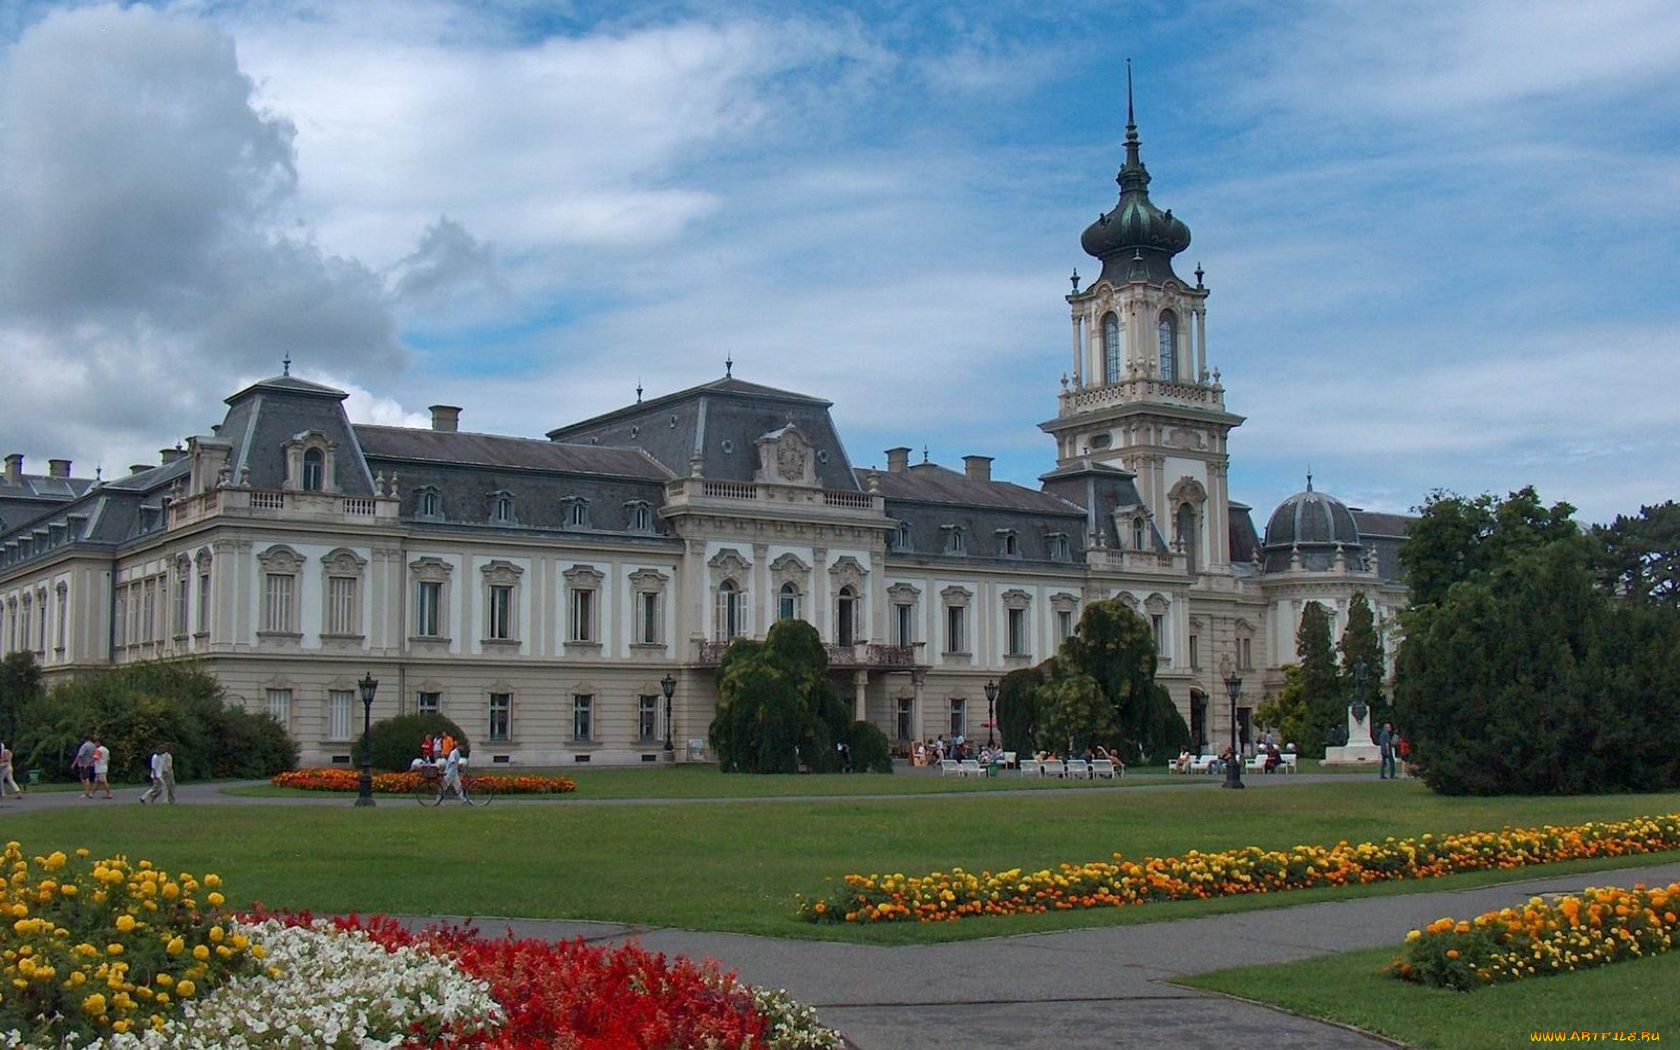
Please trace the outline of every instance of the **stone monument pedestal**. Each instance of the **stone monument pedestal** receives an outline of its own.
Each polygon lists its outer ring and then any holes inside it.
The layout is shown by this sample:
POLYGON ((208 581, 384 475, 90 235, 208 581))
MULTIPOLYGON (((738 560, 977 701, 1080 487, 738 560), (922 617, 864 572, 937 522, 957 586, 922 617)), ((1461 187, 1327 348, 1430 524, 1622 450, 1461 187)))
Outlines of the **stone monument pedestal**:
POLYGON ((1357 717, 1351 705, 1348 712, 1348 745, 1326 748, 1323 765, 1333 767, 1355 767, 1373 765, 1380 765, 1380 748, 1372 741, 1367 709, 1363 717, 1357 717))

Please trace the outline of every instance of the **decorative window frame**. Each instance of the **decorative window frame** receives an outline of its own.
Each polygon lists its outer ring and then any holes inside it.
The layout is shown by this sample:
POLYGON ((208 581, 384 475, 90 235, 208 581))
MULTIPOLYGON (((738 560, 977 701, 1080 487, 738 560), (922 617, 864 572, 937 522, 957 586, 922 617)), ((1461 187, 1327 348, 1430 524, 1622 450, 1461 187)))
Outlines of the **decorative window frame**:
POLYGON ((275 544, 256 555, 261 579, 258 591, 259 608, 257 638, 261 641, 296 643, 302 639, 299 626, 301 611, 301 572, 306 559, 298 552, 286 544, 275 544), (273 625, 269 619, 270 577, 291 577, 291 594, 284 624, 273 625))
POLYGON ((324 684, 322 695, 321 741, 332 743, 345 743, 355 741, 360 734, 355 724, 354 711, 355 707, 360 706, 359 691, 356 681, 348 675, 340 674, 324 684), (348 736, 335 736, 332 731, 332 697, 335 692, 349 694, 351 699, 348 736))
POLYGON ((774 604, 774 619, 778 621, 782 619, 781 603, 784 589, 791 585, 794 589, 794 619, 807 619, 806 601, 809 596, 811 566, 790 551, 779 556, 770 563, 771 588, 774 604))
POLYGON ((275 675, 260 684, 260 705, 257 710, 261 713, 271 715, 269 704, 269 693, 273 691, 284 691, 289 694, 287 702, 287 719, 283 722, 276 720, 289 734, 298 717, 299 687, 294 681, 283 675, 275 675))
POLYGON ((322 431, 311 429, 299 433, 281 444, 286 471, 281 489, 294 492, 313 491, 329 494, 338 492, 336 465, 337 444, 329 439, 322 431), (306 490, 303 486, 303 468, 304 456, 307 451, 319 451, 322 455, 322 487, 318 490, 306 490))
POLYGON ((416 714, 422 713, 421 709, 420 698, 423 694, 436 694, 438 701, 437 714, 445 715, 448 709, 447 692, 443 683, 435 679, 427 678, 413 686, 414 702, 414 710, 416 714))
POLYGON ((563 524, 564 528, 587 529, 592 529, 589 498, 576 495, 569 495, 562 498, 561 502, 564 508, 564 519, 563 524))
POLYGON ((1006 662, 1031 661, 1034 630, 1030 615, 1033 596, 1028 592, 1015 587, 999 595, 1004 612, 1003 616, 1004 654, 1006 662), (1020 649, 1013 649, 1010 644, 1016 640, 1010 636, 1010 620, 1012 612, 1019 612, 1021 616, 1022 633, 1020 649))
POLYGON ((1155 636, 1158 662, 1163 665, 1172 665, 1172 627, 1169 600, 1158 592, 1150 594, 1143 602, 1143 614, 1155 636), (1157 631, 1155 625, 1158 618, 1160 626, 1157 631))
POLYGON ((1114 599, 1135 613, 1141 616, 1143 615, 1142 606, 1138 598, 1130 592, 1122 590, 1115 594, 1114 599))
POLYGON ((452 576, 454 565, 436 556, 425 556, 409 563, 409 584, 415 597, 411 618, 409 640, 417 646, 446 648, 451 641, 452 576), (439 584, 439 596, 436 627, 439 633, 432 635, 420 635, 420 619, 419 586, 423 583, 439 584))
POLYGON ((852 586, 857 600, 863 600, 869 570, 851 555, 843 555, 835 560, 828 570, 831 582, 831 592, 837 595, 844 586, 852 586))
POLYGON ((194 591, 195 613, 193 624, 193 635, 195 639, 207 639, 211 632, 214 607, 214 581, 213 576, 214 556, 208 547, 200 547, 193 556, 195 574, 194 591))
POLYGON ((486 651, 496 649, 518 649, 521 645, 521 622, 520 609, 522 596, 520 586, 524 568, 506 560, 496 559, 480 567, 480 592, 484 617, 481 645, 486 651), (507 638, 494 637, 491 630, 493 587, 509 587, 507 638))
POLYGON ((707 562, 710 578, 709 593, 713 600, 711 637, 718 641, 730 641, 735 637, 752 637, 755 628, 748 582, 751 578, 752 563, 746 559, 734 548, 722 548, 707 562), (737 633, 733 636, 726 635, 722 587, 725 582, 733 584, 737 598, 737 633))
POLYGON ((1072 560, 1072 547, 1070 538, 1068 533, 1063 531, 1050 531, 1045 533, 1046 559, 1053 562, 1066 563, 1072 560))
POLYGON ((426 521, 446 521, 442 492, 438 486, 429 484, 414 488, 414 515, 416 519, 426 521), (432 508, 428 510, 428 503, 433 504, 432 508))
POLYGON ((914 637, 921 590, 907 583, 900 582, 893 584, 886 589, 887 600, 891 615, 888 626, 892 645, 917 645, 914 637), (907 641, 901 637, 898 629, 901 607, 910 609, 911 638, 907 641))
POLYGON ((601 691, 592 682, 580 681, 573 684, 564 694, 572 700, 566 709, 567 719, 564 731, 564 742, 569 748, 586 750, 599 746, 601 739, 601 691), (590 699, 589 736, 583 737, 576 736, 576 702, 582 696, 590 699))
POLYGON ((1253 624, 1244 618, 1239 617, 1234 621, 1233 632, 1234 651, 1232 655, 1233 663, 1238 670, 1249 671, 1254 670, 1255 666, 1253 659, 1253 643, 1257 632, 1253 624))
POLYGON ((627 531, 641 533, 653 533, 655 529, 655 517, 651 503, 646 500, 629 500, 624 503, 626 526, 627 531), (639 514, 644 517, 640 525, 637 520, 639 514))
POLYGON ((974 638, 974 626, 972 619, 973 592, 959 585, 949 585, 940 591, 942 623, 941 630, 942 654, 948 657, 972 657, 974 638), (959 649, 951 648, 950 629, 950 611, 953 607, 962 609, 963 637, 959 640, 963 648, 959 649))
POLYGON ((997 557, 1008 559, 1018 559, 1022 557, 1022 548, 1018 530, 1011 528, 1002 528, 994 531, 997 557))
POLYGON ((599 652, 602 648, 602 627, 608 621, 603 607, 606 599, 604 574, 592 565, 577 563, 562 571, 564 600, 565 604, 562 617, 563 647, 568 653, 599 652), (591 592, 588 614, 589 623, 581 625, 588 631, 588 638, 579 638, 579 625, 575 616, 576 593, 591 592))
POLYGON ((500 747, 517 746, 518 741, 515 727, 518 723, 516 713, 519 706, 518 692, 512 684, 502 679, 497 679, 482 689, 482 710, 484 714, 484 730, 482 743, 487 748, 493 745, 500 747), (494 736, 492 732, 494 709, 494 701, 497 696, 507 696, 507 733, 502 736, 494 736))
POLYGON ((911 524, 907 521, 899 521, 892 533, 888 535, 887 550, 897 553, 914 552, 913 532, 911 524))
POLYGON ((632 603, 632 627, 630 649, 637 650, 662 651, 667 648, 667 632, 665 622, 667 598, 671 577, 654 569, 642 568, 630 573, 628 577, 632 603), (643 596, 652 595, 656 603, 655 612, 656 639, 646 640, 643 628, 643 596))
POLYGON ((965 527, 959 524, 946 524, 940 526, 943 537, 942 553, 951 556, 964 556, 968 555, 967 531, 965 527))
POLYGON ((487 498, 487 519, 490 525, 513 527, 520 525, 517 499, 514 493, 505 489, 499 489, 490 493, 487 498))
POLYGON ((56 603, 56 630, 54 651, 61 659, 67 650, 69 632, 68 615, 68 584, 62 580, 57 582, 54 588, 54 595, 56 603))
POLYGON ((338 547, 322 557, 322 600, 321 638, 324 645, 334 642, 352 642, 358 645, 366 638, 362 628, 367 560, 348 548, 338 547), (331 581, 335 578, 354 580, 349 620, 353 630, 345 632, 332 632, 328 630, 332 623, 331 606, 332 602, 331 581))

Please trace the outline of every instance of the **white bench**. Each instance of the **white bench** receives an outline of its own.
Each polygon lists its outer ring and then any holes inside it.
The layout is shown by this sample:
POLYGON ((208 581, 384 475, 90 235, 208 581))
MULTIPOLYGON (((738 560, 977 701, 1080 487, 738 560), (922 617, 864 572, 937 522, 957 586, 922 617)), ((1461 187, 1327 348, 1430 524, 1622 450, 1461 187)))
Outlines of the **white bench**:
POLYGON ((959 774, 965 777, 971 776, 982 777, 986 776, 986 771, 980 764, 977 759, 964 759, 959 764, 959 774))
POLYGON ((1252 773, 1263 773, 1267 758, 1266 754, 1257 754, 1245 763, 1245 771, 1252 773))
POLYGON ((1083 759, 1068 759, 1065 764, 1065 776, 1069 779, 1092 779, 1092 774, 1091 764, 1083 759))
POLYGON ((1018 752, 1006 751, 1001 754, 1002 765, 1005 769, 1018 768, 1018 752))
POLYGON ((956 759, 940 759, 939 764, 942 776, 954 774, 961 775, 962 772, 956 759))
POLYGON ((1210 754, 1193 757, 1188 770, 1191 773, 1210 773, 1214 764, 1218 761, 1217 756, 1210 754))
POLYGON ((1116 779, 1123 776, 1125 771, 1124 766, 1117 767, 1113 761, 1108 759, 1099 759, 1092 761, 1090 767, 1092 778, 1116 779))
POLYGON ((1283 773, 1288 773, 1292 774, 1298 772, 1298 755, 1292 752, 1282 754, 1282 762, 1277 771, 1283 773))

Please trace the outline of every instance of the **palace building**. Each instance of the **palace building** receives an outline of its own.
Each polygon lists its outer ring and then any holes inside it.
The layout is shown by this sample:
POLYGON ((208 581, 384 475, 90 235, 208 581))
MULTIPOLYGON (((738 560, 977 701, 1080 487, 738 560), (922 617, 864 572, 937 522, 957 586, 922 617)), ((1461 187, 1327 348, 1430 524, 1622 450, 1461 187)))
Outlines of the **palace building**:
POLYGON ((657 762, 668 737, 682 760, 703 759, 721 654, 734 637, 761 637, 776 619, 804 618, 822 634, 842 693, 892 740, 986 734, 986 683, 1051 656, 1089 601, 1117 598, 1146 617, 1159 643, 1161 680, 1200 741, 1225 740, 1232 718, 1222 679, 1233 672, 1245 679, 1238 721, 1281 685, 1305 602, 1322 602, 1339 634, 1355 592, 1368 598, 1391 654, 1394 616, 1407 602, 1395 555, 1410 519, 1352 509, 1311 485, 1273 510, 1262 535, 1228 489, 1228 436, 1244 419, 1228 409, 1219 371, 1207 369, 1207 287, 1173 269, 1191 238, 1185 222, 1151 202, 1135 122, 1128 120, 1118 202, 1083 232, 1081 246, 1102 265, 1096 281, 1069 293, 1072 357, 1044 429, 1056 448, 1037 489, 991 478, 989 457, 965 456, 960 469, 912 459, 908 446, 886 450, 884 471, 849 463, 826 400, 732 377, 636 403, 529 438, 463 430, 459 408, 435 405, 429 430, 357 424, 346 417, 343 392, 284 373, 233 393, 220 423, 117 480, 76 479, 65 459, 34 475, 14 453, 0 479, 0 653, 32 650, 52 680, 79 671, 149 659, 198 658, 221 680, 231 701, 272 714, 299 743, 304 764, 346 762, 361 721, 356 681, 369 671, 379 682, 373 717, 438 710, 465 728, 481 761, 529 765, 657 762))

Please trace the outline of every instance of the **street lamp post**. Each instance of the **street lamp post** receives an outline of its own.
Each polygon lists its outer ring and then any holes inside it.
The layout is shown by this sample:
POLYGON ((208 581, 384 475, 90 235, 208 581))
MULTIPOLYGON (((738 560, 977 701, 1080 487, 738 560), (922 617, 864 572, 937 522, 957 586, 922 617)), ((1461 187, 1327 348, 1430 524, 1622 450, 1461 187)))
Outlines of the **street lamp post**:
POLYGON ((677 683, 673 675, 667 673, 662 679, 660 683, 665 701, 665 709, 666 735, 663 751, 663 760, 670 763, 675 761, 674 745, 672 737, 672 704, 675 688, 677 683))
POLYGON ((1227 676, 1225 682, 1231 703, 1231 753, 1226 770, 1226 778, 1222 787, 1230 789, 1241 789, 1246 788, 1241 778, 1242 757, 1238 745, 1238 700, 1241 693, 1242 679, 1233 673, 1227 676))
POLYGON ((368 671, 358 683, 359 692, 364 706, 364 729, 361 766, 357 799, 354 805, 358 807, 370 807, 375 806, 372 790, 371 749, 371 708, 379 682, 368 671))
POLYGON ((999 688, 995 680, 990 680, 985 684, 984 690, 988 703, 988 738, 987 745, 990 749, 994 746, 995 704, 999 688))

